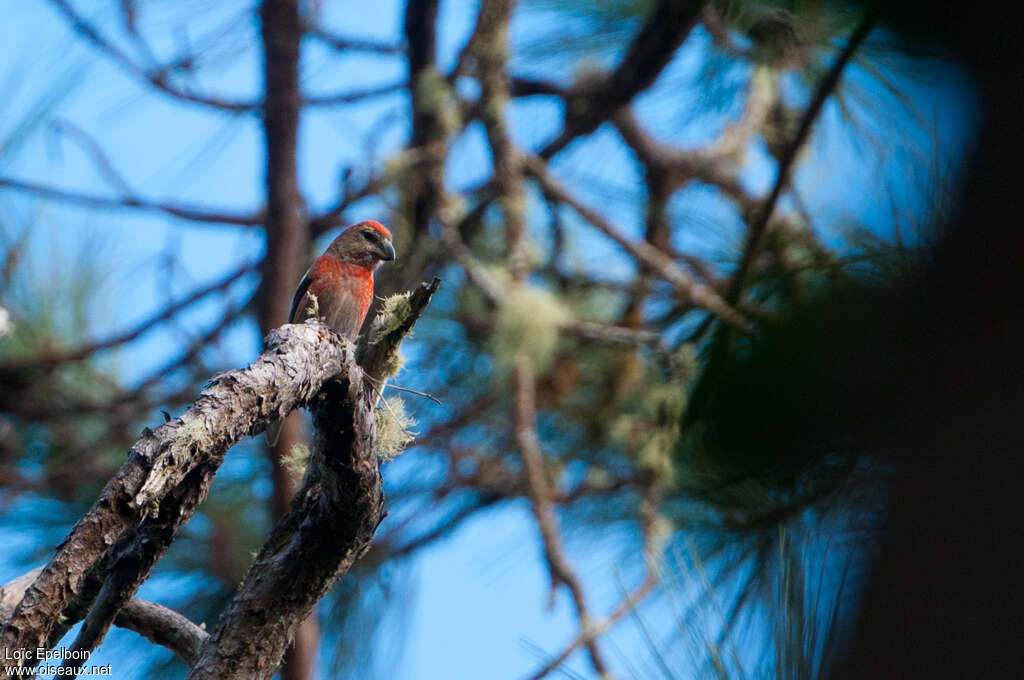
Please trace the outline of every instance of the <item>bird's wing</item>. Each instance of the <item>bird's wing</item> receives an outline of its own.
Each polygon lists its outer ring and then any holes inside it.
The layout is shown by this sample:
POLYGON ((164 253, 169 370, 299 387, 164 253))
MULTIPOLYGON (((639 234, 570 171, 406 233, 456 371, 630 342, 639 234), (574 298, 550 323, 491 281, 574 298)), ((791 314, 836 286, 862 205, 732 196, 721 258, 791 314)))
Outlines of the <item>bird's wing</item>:
POLYGON ((303 308, 305 295, 312 281, 311 273, 312 267, 306 271, 294 294, 288 318, 289 323, 298 323, 304 320, 305 316, 298 318, 299 313, 305 314, 303 308))
POLYGON ((360 329, 365 313, 357 296, 350 286, 339 286, 328 295, 324 295, 320 303, 320 315, 334 331, 350 340, 354 341, 360 329))

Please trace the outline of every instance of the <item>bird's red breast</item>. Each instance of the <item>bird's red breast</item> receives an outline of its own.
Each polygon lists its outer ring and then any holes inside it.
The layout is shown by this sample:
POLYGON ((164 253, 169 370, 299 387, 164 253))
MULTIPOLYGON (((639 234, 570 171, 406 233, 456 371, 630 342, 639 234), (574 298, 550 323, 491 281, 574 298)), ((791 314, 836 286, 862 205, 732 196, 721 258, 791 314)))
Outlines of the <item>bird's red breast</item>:
POLYGON ((343 324, 354 323, 354 329, 336 329, 344 335, 357 332, 364 320, 373 299, 374 283, 372 271, 360 265, 342 262, 328 255, 322 255, 314 261, 310 271, 310 282, 309 289, 318 299, 322 314, 329 318, 338 314, 352 320, 343 324), (352 310, 346 309, 351 304, 352 310))

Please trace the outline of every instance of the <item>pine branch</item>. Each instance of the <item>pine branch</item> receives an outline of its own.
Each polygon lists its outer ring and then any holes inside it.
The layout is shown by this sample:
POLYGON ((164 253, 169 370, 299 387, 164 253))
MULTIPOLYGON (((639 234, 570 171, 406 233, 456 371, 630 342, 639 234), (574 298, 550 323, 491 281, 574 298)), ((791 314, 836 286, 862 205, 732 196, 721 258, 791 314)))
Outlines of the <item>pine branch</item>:
POLYGON ((792 168, 799 152, 806 142, 826 102, 839 84, 843 71, 879 19, 880 11, 872 6, 861 20, 827 74, 819 84, 812 100, 805 112, 796 135, 785 149, 780 161, 776 179, 771 192, 748 229, 748 237, 741 262, 733 277, 732 284, 726 298, 730 303, 735 304, 741 296, 746 277, 749 272, 760 246, 760 242, 780 197, 789 181, 792 168))

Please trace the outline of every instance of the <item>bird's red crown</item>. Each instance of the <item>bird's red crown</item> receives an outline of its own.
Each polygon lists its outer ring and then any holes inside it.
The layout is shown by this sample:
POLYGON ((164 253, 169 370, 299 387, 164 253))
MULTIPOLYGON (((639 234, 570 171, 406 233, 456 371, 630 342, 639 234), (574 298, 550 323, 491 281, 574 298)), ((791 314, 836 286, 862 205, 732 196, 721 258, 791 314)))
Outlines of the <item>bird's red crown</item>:
POLYGON ((348 228, 348 230, 356 230, 366 228, 371 228, 378 232, 388 240, 392 240, 392 232, 382 224, 374 220, 368 220, 353 225, 348 228))

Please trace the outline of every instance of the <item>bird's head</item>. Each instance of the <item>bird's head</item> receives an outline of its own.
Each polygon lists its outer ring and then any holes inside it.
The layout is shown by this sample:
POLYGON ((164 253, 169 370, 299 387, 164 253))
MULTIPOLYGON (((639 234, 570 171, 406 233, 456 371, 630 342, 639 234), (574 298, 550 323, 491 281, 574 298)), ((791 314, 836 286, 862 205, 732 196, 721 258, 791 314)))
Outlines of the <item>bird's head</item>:
POLYGON ((334 240, 328 249, 327 253, 340 261, 359 265, 372 270, 376 269, 382 261, 392 261, 396 259, 391 232, 379 222, 369 220, 349 226, 334 240))

